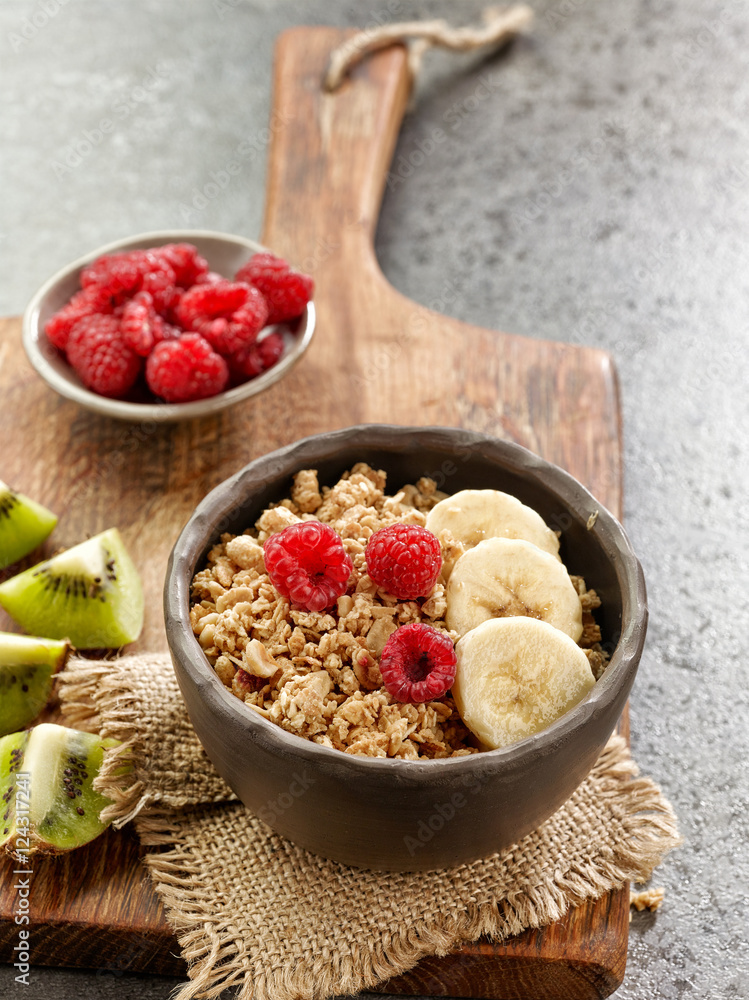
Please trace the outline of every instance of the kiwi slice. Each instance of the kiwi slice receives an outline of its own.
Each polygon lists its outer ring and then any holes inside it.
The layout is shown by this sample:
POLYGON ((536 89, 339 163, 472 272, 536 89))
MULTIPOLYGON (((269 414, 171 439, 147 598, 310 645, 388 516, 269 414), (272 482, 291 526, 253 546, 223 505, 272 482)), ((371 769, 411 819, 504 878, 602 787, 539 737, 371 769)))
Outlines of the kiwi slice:
POLYGON ((37 717, 50 699, 55 673, 64 666, 71 648, 66 640, 58 641, 0 632, 0 736, 23 729, 37 717))
POLYGON ((50 510, 20 493, 14 491, 0 480, 0 569, 12 564, 30 552, 50 534, 57 522, 57 518, 50 510))
POLYGON ((0 737, 0 809, 0 843, 9 853, 23 857, 36 852, 57 854, 79 847, 91 841, 105 830, 108 824, 100 821, 99 814, 111 801, 93 788, 93 782, 102 764, 104 750, 119 745, 118 741, 53 724, 41 724, 28 731, 0 737))
POLYGON ((138 573, 127 552, 117 529, 110 529, 17 575, 0 585, 0 603, 25 631, 53 639, 67 638, 78 649, 115 648, 138 638, 142 627, 144 606, 142 587, 138 573))

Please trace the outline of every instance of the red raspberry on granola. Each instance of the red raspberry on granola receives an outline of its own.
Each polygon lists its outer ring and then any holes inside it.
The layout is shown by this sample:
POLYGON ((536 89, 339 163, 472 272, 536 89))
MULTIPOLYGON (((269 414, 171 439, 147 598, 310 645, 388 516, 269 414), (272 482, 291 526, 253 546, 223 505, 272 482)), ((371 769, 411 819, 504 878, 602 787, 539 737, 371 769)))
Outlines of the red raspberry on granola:
POLYGON ((394 631, 387 640, 380 659, 380 670, 385 688, 394 700, 404 703, 416 703, 432 701, 445 695, 451 688, 455 677, 457 660, 453 642, 448 633, 419 622, 404 625, 394 631))
POLYGON ((263 545, 266 571, 277 591, 296 605, 308 611, 321 612, 328 608, 345 593, 353 565, 337 532, 328 525, 316 520, 309 520, 293 524, 266 539, 263 545))
POLYGON ((437 581, 442 565, 441 545, 436 536, 426 528, 411 524, 395 523, 380 529, 369 538, 365 554, 368 575, 379 587, 401 600, 412 600, 429 594, 437 581))

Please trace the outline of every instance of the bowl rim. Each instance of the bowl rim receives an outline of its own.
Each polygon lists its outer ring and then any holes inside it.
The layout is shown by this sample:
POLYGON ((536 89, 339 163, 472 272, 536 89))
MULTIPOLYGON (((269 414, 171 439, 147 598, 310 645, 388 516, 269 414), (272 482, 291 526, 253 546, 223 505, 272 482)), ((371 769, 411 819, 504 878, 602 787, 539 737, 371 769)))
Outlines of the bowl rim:
POLYGON ((447 767, 458 775, 500 765, 512 766, 532 751, 547 754, 564 741, 599 709, 616 700, 622 682, 631 686, 644 645, 648 615, 644 572, 621 523, 581 483, 563 469, 518 444, 478 432, 444 426, 403 426, 384 424, 361 424, 343 429, 311 435, 256 458, 214 488, 196 508, 175 542, 167 567, 164 591, 165 626, 171 655, 179 680, 179 667, 186 671, 211 714, 224 710, 240 725, 248 727, 257 743, 275 755, 293 756, 303 762, 324 764, 356 773, 396 774, 400 782, 410 784, 430 783, 447 767), (583 701, 546 729, 509 746, 460 757, 414 761, 349 755, 291 734, 245 706, 222 684, 193 634, 189 621, 190 591, 189 565, 198 551, 204 551, 207 539, 216 537, 237 503, 231 500, 232 491, 266 465, 285 464, 298 457, 297 469, 308 467, 317 447, 360 445, 377 447, 376 437, 385 432, 409 447, 422 434, 433 440, 441 434, 451 446, 472 447, 488 446, 493 452, 502 454, 504 466, 515 473, 529 476, 554 491, 567 508, 586 520, 598 511, 590 531, 598 536, 605 554, 615 562, 616 575, 622 582, 622 628, 606 671, 583 701))
POLYGON ((218 240, 255 252, 274 252, 264 245, 245 237, 213 230, 191 229, 175 229, 145 232, 108 243, 79 257, 61 268, 43 283, 30 299, 22 318, 22 344, 32 366, 44 381, 60 395, 98 413, 124 420, 161 423, 209 416, 260 393, 281 379, 298 362, 309 346, 316 327, 316 313, 313 300, 307 304, 293 347, 270 369, 245 383, 206 399, 183 403, 139 403, 105 397, 86 389, 83 385, 61 374, 50 362, 48 355, 60 353, 48 341, 38 321, 45 298, 58 284, 103 254, 173 242, 193 242, 197 240, 218 240))

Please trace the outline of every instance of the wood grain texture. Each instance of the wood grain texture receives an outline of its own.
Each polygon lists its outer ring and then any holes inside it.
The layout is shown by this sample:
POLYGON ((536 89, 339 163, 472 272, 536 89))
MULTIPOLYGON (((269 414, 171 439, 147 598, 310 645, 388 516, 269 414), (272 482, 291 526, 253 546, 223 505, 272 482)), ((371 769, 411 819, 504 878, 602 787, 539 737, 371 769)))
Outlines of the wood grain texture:
MULTIPOLYGON (((615 513, 621 513, 621 433, 616 376, 609 356, 597 350, 524 338, 474 327, 426 309, 397 293, 382 276, 371 247, 385 179, 407 97, 405 54, 398 46, 365 61, 336 95, 323 95, 319 85, 331 49, 346 35, 335 28, 299 28, 285 33, 278 43, 264 242, 314 274, 319 327, 307 356, 289 376, 261 396, 215 418, 178 425, 126 424, 91 414, 56 396, 39 380, 22 354, 19 320, 0 321, 0 397, 3 402, 4 447, 0 477, 57 511, 61 520, 52 537, 27 563, 108 527, 118 525, 143 577, 147 606, 144 633, 132 651, 165 649, 160 592, 170 548, 196 504, 211 488, 253 458, 305 435, 361 422, 462 426, 519 442, 569 470, 615 513)), ((183 973, 184 968, 158 899, 145 878, 138 845, 132 835, 111 833, 67 858, 35 862, 32 883, 33 962, 104 969, 183 973)), ((595 1000, 609 995, 622 981, 627 948, 628 888, 571 911, 562 922, 499 944, 468 944, 445 958, 424 960, 407 975, 383 984, 382 992, 440 996, 595 1000)), ((0 862, 0 959, 7 961, 16 940, 12 864, 0 862)), ((13 626, 0 616, 0 629, 13 626)))

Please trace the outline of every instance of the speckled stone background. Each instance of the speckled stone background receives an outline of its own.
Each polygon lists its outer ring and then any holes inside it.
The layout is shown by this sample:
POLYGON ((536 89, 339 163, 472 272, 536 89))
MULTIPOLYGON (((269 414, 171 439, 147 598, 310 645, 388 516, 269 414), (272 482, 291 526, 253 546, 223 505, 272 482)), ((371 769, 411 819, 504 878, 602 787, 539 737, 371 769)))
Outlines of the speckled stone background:
MULTIPOLYGON (((523 334, 600 346, 614 354, 621 378, 626 452, 626 523, 646 569, 652 614, 648 645, 632 699, 632 745, 643 770, 662 784, 680 815, 686 845, 668 859, 654 880, 667 888, 661 911, 633 916, 627 977, 616 998, 749 998, 749 711, 747 546, 749 335, 749 11, 746 0, 604 3, 587 0, 536 0, 537 21, 533 36, 516 44, 504 58, 431 55, 399 143, 376 242, 384 271, 404 294, 464 320, 523 334), (447 137, 415 170, 408 159, 438 127, 447 137)), ((0 312, 19 313, 39 283, 70 259, 108 241, 151 228, 206 227, 258 237, 262 213, 272 42, 278 31, 297 22, 370 25, 376 21, 448 15, 466 22, 479 14, 480 2, 205 0, 3 0, 0 10, 1 135, 0 312), (227 187, 211 199, 198 196, 245 138, 256 148, 227 187)), ((109 969, 84 972, 34 969, 29 987, 15 985, 11 968, 0 965, 0 994, 34 1000, 163 1000, 177 981, 109 969)))

